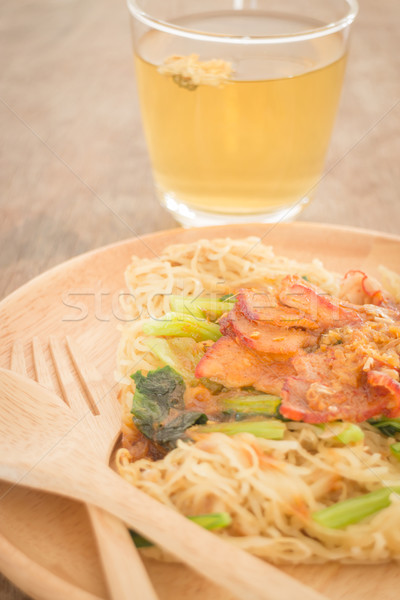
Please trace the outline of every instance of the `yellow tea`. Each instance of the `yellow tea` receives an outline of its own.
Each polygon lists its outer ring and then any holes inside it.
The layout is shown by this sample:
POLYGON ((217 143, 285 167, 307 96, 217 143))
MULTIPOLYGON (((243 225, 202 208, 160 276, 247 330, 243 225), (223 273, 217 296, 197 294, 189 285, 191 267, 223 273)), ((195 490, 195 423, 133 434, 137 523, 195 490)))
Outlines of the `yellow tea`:
MULTIPOLYGON (((299 54, 292 55, 283 48, 273 55, 258 56, 254 49, 243 56, 223 56, 221 45, 213 44, 216 58, 224 58, 232 67, 232 76, 218 85, 183 85, 184 78, 168 76, 159 68, 160 63, 175 53, 176 48, 165 40, 166 34, 152 30, 145 35, 136 48, 135 59, 143 119, 157 187, 161 196, 203 211, 235 215, 274 213, 308 199, 321 174, 337 108, 345 66, 345 59, 339 39, 332 35, 329 41, 319 39, 302 42, 299 54)), ((192 50, 181 43, 177 54, 190 56, 192 50)), ((268 20, 268 15, 257 16, 257 28, 262 19, 268 20)), ((209 48, 205 60, 215 58, 209 48)))

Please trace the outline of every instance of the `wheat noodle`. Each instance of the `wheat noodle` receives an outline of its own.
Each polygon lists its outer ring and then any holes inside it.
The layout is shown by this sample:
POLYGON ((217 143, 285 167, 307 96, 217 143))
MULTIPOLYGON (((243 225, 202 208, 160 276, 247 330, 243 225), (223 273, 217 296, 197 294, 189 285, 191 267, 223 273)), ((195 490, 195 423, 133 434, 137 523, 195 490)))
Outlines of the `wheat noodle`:
MULTIPOLYGON (((352 446, 344 446, 337 442, 336 430, 299 423, 289 422, 282 441, 265 440, 244 432, 233 437, 213 432, 192 443, 179 441, 177 447, 162 459, 154 462, 146 458, 133 462, 129 450, 119 449, 116 466, 123 477, 151 496, 186 515, 225 511, 231 515, 233 523, 219 534, 234 544, 256 555, 277 563, 308 563, 332 560, 360 563, 380 562, 400 558, 400 502, 394 498, 390 506, 375 515, 342 530, 323 527, 310 518, 311 513, 335 502, 357 496, 387 486, 400 486, 399 462, 391 456, 389 447, 395 440, 384 436, 368 424, 361 425, 365 435, 364 441, 352 446)), ((262 286, 279 282, 285 275, 298 273, 332 294, 338 295, 340 276, 326 270, 318 260, 302 263, 275 255, 272 248, 259 244, 255 246, 256 237, 240 240, 222 239, 169 246, 158 259, 141 259, 134 257, 126 272, 126 284, 131 295, 123 297, 123 309, 129 321, 123 328, 118 353, 118 377, 122 382, 120 396, 122 404, 124 426, 130 428, 132 421, 130 411, 134 384, 128 375, 139 369, 148 370, 163 366, 149 351, 141 328, 146 319, 159 318, 169 310, 169 294, 195 296, 206 292, 219 297, 239 287, 262 286)), ((390 280, 390 272, 384 270, 385 280, 390 280)), ((393 280, 392 289, 399 287, 398 280, 393 280)), ((160 557, 161 550, 152 550, 160 557)))

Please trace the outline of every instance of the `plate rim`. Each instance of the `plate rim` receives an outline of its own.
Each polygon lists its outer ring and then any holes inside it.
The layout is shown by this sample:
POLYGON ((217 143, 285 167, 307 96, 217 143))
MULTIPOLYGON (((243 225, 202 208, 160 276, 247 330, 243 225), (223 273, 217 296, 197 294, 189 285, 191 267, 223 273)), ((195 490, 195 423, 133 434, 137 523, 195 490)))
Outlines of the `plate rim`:
POLYGON ((151 233, 130 237, 83 252, 73 256, 43 271, 27 281, 8 294, 0 300, 0 309, 9 302, 15 299, 27 289, 30 285, 40 281, 43 278, 56 274, 60 270, 71 265, 73 263, 83 261, 95 254, 123 246, 128 243, 136 241, 141 242, 146 246, 146 240, 150 238, 161 238, 167 234, 174 235, 172 234, 183 235, 187 231, 217 230, 225 228, 235 229, 239 229, 244 226, 249 227, 253 226, 269 228, 281 227, 325 229, 332 231, 360 234, 366 237, 378 237, 390 241, 396 242, 400 244, 400 235, 391 234, 371 229, 322 223, 318 222, 299 221, 291 223, 252 223, 210 226, 205 228, 201 227, 186 228, 178 227, 169 229, 165 229, 151 233))

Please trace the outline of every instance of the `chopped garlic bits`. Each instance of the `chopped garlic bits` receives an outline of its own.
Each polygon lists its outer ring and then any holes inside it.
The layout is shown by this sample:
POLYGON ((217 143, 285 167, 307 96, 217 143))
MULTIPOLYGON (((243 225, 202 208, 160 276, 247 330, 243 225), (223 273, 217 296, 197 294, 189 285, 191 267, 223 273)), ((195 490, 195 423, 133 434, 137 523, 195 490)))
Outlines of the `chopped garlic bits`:
POLYGON ((190 90, 194 90, 200 85, 205 85, 217 87, 229 81, 233 71, 231 63, 222 59, 212 59, 208 61, 200 61, 198 54, 193 54, 186 56, 174 55, 166 58, 163 63, 158 68, 158 72, 163 75, 171 76, 175 83, 190 90))

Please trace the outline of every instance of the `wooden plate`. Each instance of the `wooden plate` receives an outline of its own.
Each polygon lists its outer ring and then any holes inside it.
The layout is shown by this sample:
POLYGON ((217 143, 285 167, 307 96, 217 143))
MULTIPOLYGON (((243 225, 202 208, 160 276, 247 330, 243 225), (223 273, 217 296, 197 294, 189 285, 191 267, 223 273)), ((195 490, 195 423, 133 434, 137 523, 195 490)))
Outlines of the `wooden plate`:
MULTIPOLYGON (((118 309, 118 293, 124 288, 123 273, 133 254, 151 257, 168 244, 190 242, 201 238, 257 236, 264 236, 264 243, 273 245, 277 252, 303 261, 319 257, 328 268, 343 272, 351 268, 361 268, 375 275, 380 263, 400 272, 400 238, 375 232, 313 224, 296 224, 230 226, 185 230, 172 230, 122 242, 75 258, 41 275, 12 294, 0 304, 0 366, 10 367, 10 346, 17 338, 25 342, 28 364, 30 353, 29 341, 35 335, 45 342, 50 335, 71 335, 79 342, 80 337, 91 341, 85 349, 89 357, 112 382, 121 315, 118 309)), ((68 500, 18 487, 1 499, 0 522, 0 570, 32 597, 44 600, 96 600, 109 599, 85 508, 81 505, 68 500)), ((361 600, 367 596, 387 600, 399 598, 400 574, 397 565, 390 563, 376 566, 346 566, 337 564, 292 567, 284 569, 321 591, 333 600, 361 600)), ((183 566, 148 560, 147 565, 161 600, 227 600, 232 597, 183 566)))

